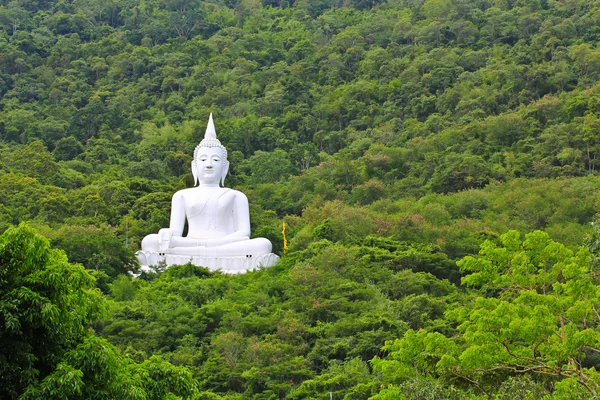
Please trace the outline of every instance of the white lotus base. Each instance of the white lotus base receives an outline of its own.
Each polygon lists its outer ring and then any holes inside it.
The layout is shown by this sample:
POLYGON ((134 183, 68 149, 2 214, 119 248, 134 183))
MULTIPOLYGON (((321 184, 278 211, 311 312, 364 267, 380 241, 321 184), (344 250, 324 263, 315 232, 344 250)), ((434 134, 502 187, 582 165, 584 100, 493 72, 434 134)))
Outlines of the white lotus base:
POLYGON ((195 256, 166 254, 162 255, 158 253, 150 251, 137 251, 136 255, 140 264, 142 271, 151 271, 150 266, 154 266, 164 262, 167 267, 174 265, 180 265, 188 263, 192 263, 193 265, 206 267, 212 271, 219 271, 230 274, 237 274, 242 273, 262 267, 269 267, 275 265, 280 257, 273 253, 269 253, 263 255, 219 257, 195 256))

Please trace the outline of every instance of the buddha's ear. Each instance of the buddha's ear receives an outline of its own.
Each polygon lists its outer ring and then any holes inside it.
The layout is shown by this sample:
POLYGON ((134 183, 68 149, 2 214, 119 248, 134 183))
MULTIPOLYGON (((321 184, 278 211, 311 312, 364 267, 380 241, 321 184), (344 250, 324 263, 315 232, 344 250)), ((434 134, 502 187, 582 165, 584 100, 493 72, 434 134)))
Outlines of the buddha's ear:
POLYGON ((227 176, 229 169, 230 164, 228 160, 225 160, 223 164, 221 180, 221 186, 224 186, 225 177, 227 176))
POLYGON ((194 161, 192 161, 191 164, 191 168, 194 180, 194 185, 195 187, 198 183, 198 173, 197 168, 194 161))

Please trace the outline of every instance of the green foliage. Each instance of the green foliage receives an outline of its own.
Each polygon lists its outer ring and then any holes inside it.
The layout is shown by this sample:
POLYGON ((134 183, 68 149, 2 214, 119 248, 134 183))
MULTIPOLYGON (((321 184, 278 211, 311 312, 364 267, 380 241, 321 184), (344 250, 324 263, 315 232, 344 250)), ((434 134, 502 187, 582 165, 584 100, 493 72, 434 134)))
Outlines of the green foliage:
POLYGON ((430 287, 432 294, 427 296, 434 309, 429 314, 434 326, 441 326, 446 297, 451 298, 457 291, 450 283, 441 281, 430 275, 408 271, 397 273, 376 262, 358 263, 351 254, 355 251, 338 245, 325 252, 320 249, 307 256, 307 262, 282 269, 273 268, 237 276, 223 276, 192 265, 171 267, 151 281, 131 281, 128 277, 119 278, 111 286, 114 320, 103 327, 103 335, 125 351, 133 348, 145 354, 160 354, 172 362, 191 366, 203 389, 222 394, 233 392, 249 397, 261 394, 298 398, 310 397, 329 379, 344 379, 338 390, 362 397, 377 393, 377 387, 365 362, 380 352, 381 345, 407 330, 407 323, 398 319, 413 295, 426 295, 430 287), (345 378, 344 372, 357 369, 357 378, 345 378), (311 389, 311 384, 304 387, 312 378, 321 383, 311 389), (341 370, 335 366, 345 364, 341 370))
POLYGON ((6 33, 1 51, 4 68, 0 127, 5 143, 14 150, 9 165, 43 181, 55 174, 55 160, 81 159, 101 172, 116 164, 128 175, 166 181, 185 173, 191 152, 201 135, 206 112, 218 110, 217 127, 231 153, 241 154, 234 180, 250 185, 287 181, 288 175, 309 172, 321 160, 330 165, 313 184, 326 177, 359 204, 368 204, 386 195, 405 196, 403 189, 418 179, 427 191, 448 192, 480 187, 496 180, 506 181, 521 176, 577 176, 594 172, 599 149, 593 134, 597 123, 596 88, 595 8, 550 3, 539 6, 466 2, 459 5, 430 0, 419 4, 372 2, 266 3, 256 5, 234 2, 216 3, 148 4, 137 1, 100 7, 86 1, 68 6, 2 7, 2 28, 6 33), (554 128, 563 126, 575 134, 566 137, 554 128), (386 185, 398 185, 398 191, 389 194, 386 185), (335 155, 327 162, 319 151, 335 155), (363 149, 358 143, 367 136, 369 140, 363 149), (363 173, 356 176, 350 165, 363 173))
POLYGON ((423 330, 406 332, 404 337, 386 345, 389 355, 386 359, 375 358, 373 362, 374 369, 381 372, 386 380, 398 384, 413 376, 420 380, 436 377, 474 387, 486 394, 498 391, 500 396, 513 396, 520 392, 548 394, 556 387, 552 398, 582 398, 595 396, 600 377, 594 366, 586 361, 589 354, 596 352, 600 345, 600 338, 597 333, 597 315, 594 311, 598 304, 596 269, 590 267, 590 252, 583 247, 576 253, 551 240, 546 233, 538 231, 527 234, 523 240, 518 232, 510 231, 501 236, 500 246, 488 241, 482 243, 479 257, 467 256, 458 263, 461 269, 469 274, 463 278, 464 285, 478 288, 473 301, 446 311, 446 317, 457 326, 457 334, 450 337, 423 330))
MULTIPOLYGON (((51 249, 47 240, 25 224, 15 228, 10 228, 0 236, 0 345, 0 395, 4 398, 45 399, 95 398, 146 399, 161 399, 170 394, 190 399, 197 391, 196 384, 189 370, 171 365, 158 357, 151 357, 138 365, 105 340, 92 335, 91 328, 100 326, 100 319, 106 315, 106 306, 99 290, 94 288, 94 279, 82 266, 70 264, 63 251, 51 249)), ((115 292, 126 284, 121 278, 113 286, 115 292)))
MULTIPOLYGON (((91 316, 72 308, 86 328, 56 327, 69 344, 48 342, 40 357, 25 346, 4 349, 29 355, 5 359, 23 366, 23 380, 6 364, 7 397, 16 397, 28 385, 29 397, 134 398, 172 397, 223 398, 326 398, 332 390, 337 398, 525 398, 529 397, 590 398, 597 389, 595 301, 597 241, 589 224, 598 212, 599 96, 598 5, 583 1, 276 1, 135 1, 3 2, 0 8, 0 233, 27 220, 73 260, 89 269, 56 277, 87 276, 84 291, 90 292, 92 282, 110 296, 114 319, 94 327, 138 364, 86 332, 91 316), (226 184, 246 192, 251 203, 252 235, 269 238, 280 255, 283 250, 282 219, 286 221, 290 248, 277 267, 238 277, 228 277, 189 265, 131 279, 126 273, 135 268, 134 252, 144 236, 168 225, 171 194, 193 184, 189 168, 193 149, 201 139, 209 112, 214 112, 219 138, 228 147, 231 170, 226 184), (197 394, 186 370, 170 366, 154 356, 188 367, 201 386, 197 394), (587 233, 591 255, 577 249, 587 233), (544 231, 522 237, 512 231, 544 231)), ((35 292, 50 291, 38 273, 22 283, 35 292)), ((17 295, 13 313, 37 312, 17 295)), ((47 243, 38 238, 39 259, 44 262, 47 243)))
POLYGON ((64 358, 53 373, 48 376, 38 385, 30 386, 20 398, 27 399, 51 399, 92 398, 100 396, 105 398, 136 399, 192 398, 197 391, 190 372, 184 368, 176 367, 164 361, 158 357, 152 357, 140 364, 136 364, 131 360, 121 355, 116 348, 104 339, 96 337, 88 337, 73 350, 65 354, 64 358))
POLYGON ((121 239, 115 234, 115 230, 105 226, 98 228, 94 226, 85 227, 72 225, 65 225, 57 230, 47 233, 53 245, 65 251, 71 261, 85 264, 86 268, 101 271, 113 278, 120 274, 135 270, 137 263, 131 250, 125 247, 121 239))
POLYGON ((348 399, 358 397, 363 398, 367 398, 374 394, 378 383, 372 381, 367 364, 359 359, 355 358, 340 365, 334 363, 329 367, 327 371, 314 380, 307 380, 297 389, 292 391, 289 397, 291 399, 316 398, 329 398, 329 391, 336 397, 348 399))
POLYGON ((16 228, 9 228, 0 238, 0 333, 1 347, 0 367, 2 383, 0 387, 2 397, 15 398, 29 385, 49 375, 57 366, 65 352, 71 349, 87 335, 90 325, 96 323, 103 312, 99 291, 94 289, 94 278, 85 271, 83 267, 69 264, 63 251, 51 250, 47 240, 34 232, 32 228, 22 225, 16 228))
POLYGON ((597 284, 594 271, 590 269, 590 255, 586 249, 582 249, 576 254, 557 243, 550 240, 547 234, 540 232, 529 233, 522 242, 517 232, 509 232, 501 237, 502 247, 484 243, 480 252, 481 258, 468 257, 459 263, 461 269, 472 273, 462 279, 466 285, 478 287, 484 290, 501 290, 499 298, 477 298, 474 309, 459 308, 449 315, 462 324, 457 328, 463 332, 466 347, 461 356, 461 367, 472 370, 479 369, 480 374, 495 370, 517 371, 530 370, 533 376, 537 374, 571 379, 586 387, 593 395, 598 378, 596 370, 581 366, 587 354, 600 346, 600 340, 595 331, 596 319, 587 317, 593 315, 598 299, 595 288, 597 284), (487 348, 488 357, 483 358, 476 355, 483 348, 487 348), (480 341, 484 336, 486 344, 480 341))
MULTIPOLYGON (((188 166, 193 149, 200 139, 208 111, 215 112, 219 136, 231 151, 232 173, 228 182, 245 190, 254 206, 282 217, 322 205, 324 200, 368 206, 381 201, 419 198, 432 191, 470 197, 469 190, 521 178, 573 177, 596 174, 598 113, 595 71, 595 8, 550 3, 538 6, 499 3, 492 7, 469 0, 463 4, 385 2, 301 2, 148 4, 137 1, 100 7, 86 1, 71 5, 45 3, 22 8, 11 3, 1 10, 5 38, 0 51, 3 69, 0 163, 12 188, 4 188, 0 228, 31 219, 55 228, 63 225, 124 227, 127 219, 132 247, 145 235, 167 225, 170 198, 175 190, 192 184, 188 166)), ((492 227, 493 231, 547 229, 554 200, 532 198, 540 194, 524 193, 536 212, 521 208, 526 226, 492 227)), ((474 251, 480 239, 446 238, 443 248, 452 260, 474 251)), ((446 224, 454 211, 446 204, 418 210, 429 224, 446 224)), ((347 231, 362 235, 388 233, 386 216, 375 227, 359 216, 347 231)), ((253 231, 277 242, 273 219, 257 217, 253 231)), ((580 241, 568 237, 575 228, 559 223, 551 232, 570 244, 580 241)), ((481 217, 481 207, 462 204, 468 218, 481 217)), ((589 207, 576 217, 579 224, 588 222, 595 211, 589 207)), ((409 233, 400 240, 432 240, 409 233)), ((488 207, 496 211, 493 198, 485 197, 488 207)), ((328 240, 354 239, 337 235, 328 240)), ((335 218, 331 218, 333 233, 337 232, 335 218)), ((85 258, 85 265, 99 261, 85 258)))

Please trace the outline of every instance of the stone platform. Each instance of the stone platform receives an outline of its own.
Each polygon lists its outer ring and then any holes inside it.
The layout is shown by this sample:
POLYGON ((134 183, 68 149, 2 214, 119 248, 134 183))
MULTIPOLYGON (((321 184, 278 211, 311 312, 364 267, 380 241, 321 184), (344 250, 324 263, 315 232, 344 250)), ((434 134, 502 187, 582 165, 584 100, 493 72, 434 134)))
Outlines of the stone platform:
POLYGON ((224 257, 196 256, 184 255, 160 254, 155 252, 142 250, 136 253, 142 271, 151 271, 150 267, 164 262, 167 267, 174 265, 180 265, 190 263, 194 265, 206 267, 211 271, 220 271, 224 273, 233 274, 244 273, 262 267, 269 267, 275 265, 280 257, 273 253, 259 255, 255 255, 224 257))

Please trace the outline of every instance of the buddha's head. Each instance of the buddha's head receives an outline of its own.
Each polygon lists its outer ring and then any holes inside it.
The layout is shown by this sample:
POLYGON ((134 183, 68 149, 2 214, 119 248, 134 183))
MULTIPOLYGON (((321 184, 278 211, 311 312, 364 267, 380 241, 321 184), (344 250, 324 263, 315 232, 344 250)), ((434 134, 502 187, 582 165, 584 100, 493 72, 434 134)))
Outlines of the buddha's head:
POLYGON ((217 138, 213 120, 211 112, 209 119, 204 139, 200 143, 194 151, 194 158, 191 164, 192 171, 194 178, 195 185, 199 182, 202 184, 219 184, 224 185, 224 181, 229 169, 229 162, 227 159, 227 150, 217 138))

